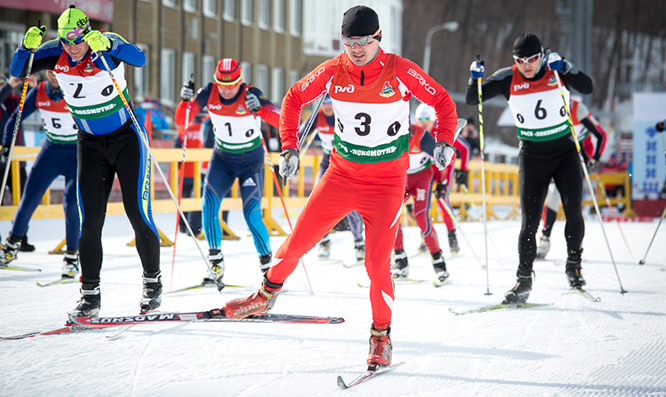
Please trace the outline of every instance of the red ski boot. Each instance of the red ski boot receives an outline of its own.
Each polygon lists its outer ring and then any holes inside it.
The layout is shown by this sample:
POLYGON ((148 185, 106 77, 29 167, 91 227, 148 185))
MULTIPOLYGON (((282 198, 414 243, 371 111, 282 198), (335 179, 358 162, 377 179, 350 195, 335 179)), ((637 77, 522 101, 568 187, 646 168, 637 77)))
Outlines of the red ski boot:
POLYGON ((222 308, 226 316, 230 318, 241 319, 253 315, 265 315, 272 308, 283 285, 272 283, 265 277, 264 281, 259 291, 246 298, 240 298, 227 302, 222 308))
POLYGON ((373 371, 391 364, 392 356, 392 345, 390 335, 390 324, 378 327, 373 324, 371 328, 371 336, 369 342, 370 346, 368 358, 367 357, 368 370, 373 371))

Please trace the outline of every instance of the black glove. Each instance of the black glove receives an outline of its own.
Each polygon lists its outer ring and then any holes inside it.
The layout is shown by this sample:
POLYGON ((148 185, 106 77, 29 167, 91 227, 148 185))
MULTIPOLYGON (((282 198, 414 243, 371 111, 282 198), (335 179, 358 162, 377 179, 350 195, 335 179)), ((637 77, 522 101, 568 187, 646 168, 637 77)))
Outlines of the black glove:
POLYGON ((597 173, 600 169, 600 164, 597 159, 590 159, 589 161, 588 159, 587 165, 588 173, 593 174, 597 173))
POLYGON ((458 170, 456 172, 455 178, 456 184, 461 185, 467 186, 468 182, 468 171, 458 170))
POLYGON ((6 165, 8 160, 10 149, 9 145, 7 144, 0 149, 0 163, 4 165, 6 165))
POLYGON ((665 123, 663 120, 662 122, 658 122, 655 127, 658 132, 663 132, 665 127, 665 123))
POLYGON ((195 88, 193 80, 189 80, 188 82, 184 84, 181 90, 181 99, 186 102, 190 101, 193 98, 194 94, 194 90, 195 88))
POLYGON ((447 190, 447 186, 445 183, 440 181, 441 182, 437 182, 434 192, 435 196, 437 199, 441 199, 445 198, 447 190))

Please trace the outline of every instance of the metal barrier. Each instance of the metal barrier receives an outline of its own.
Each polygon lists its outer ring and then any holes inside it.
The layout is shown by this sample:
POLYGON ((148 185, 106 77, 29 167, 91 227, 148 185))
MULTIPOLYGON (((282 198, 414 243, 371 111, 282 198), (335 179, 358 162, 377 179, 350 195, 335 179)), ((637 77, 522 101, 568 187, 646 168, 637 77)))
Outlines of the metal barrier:
MULTIPOLYGON (((503 219, 517 219, 520 215, 518 166, 510 164, 486 164, 486 198, 488 218, 500 219, 493 210, 493 206, 512 206, 511 212, 503 219)), ((296 178, 290 178, 289 188, 284 191, 285 206, 290 211, 304 206, 312 189, 322 156, 320 152, 312 150, 304 156, 296 178)), ((479 160, 474 160, 469 163, 468 193, 460 192, 454 181, 449 198, 453 206, 459 208, 461 220, 480 220, 478 215, 471 214, 466 205, 482 205, 481 182, 481 164, 479 160)), ((20 202, 19 176, 18 162, 35 159, 40 147, 16 147, 14 151, 12 170, 13 179, 11 188, 13 205, 0 207, 0 220, 12 220, 20 202)), ((272 217, 272 209, 281 207, 268 165, 266 163, 264 193, 261 206, 264 211, 264 221, 271 235, 287 235, 272 217)), ((624 204, 624 215, 633 216, 630 199, 630 179, 627 173, 599 174, 602 184, 620 185, 624 187, 624 196, 610 198, 612 205, 624 204)), ((182 149, 152 149, 162 167, 167 167, 171 188, 177 190, 177 166, 182 157, 182 149)), ((165 187, 158 174, 153 173, 154 179, 152 184, 153 192, 152 208, 154 213, 175 212, 176 207, 165 191, 165 187)), ((50 190, 46 191, 42 203, 34 213, 33 219, 63 218, 62 204, 50 204, 50 190)), ((209 161, 212 153, 212 149, 187 149, 186 162, 195 162, 194 186, 201 186, 200 162, 209 161)), ((235 183, 230 196, 221 202, 221 210, 242 209, 242 201, 239 195, 238 182, 235 183)), ((194 197, 182 199, 181 205, 182 211, 201 211, 201 191, 195 188, 194 197)), ((108 202, 107 215, 124 214, 123 202, 108 202)), ((270 153, 273 164, 278 164, 279 153, 270 153)), ((437 206, 433 206, 432 212, 433 218, 437 219, 437 206)), ((602 196, 598 201, 602 205, 606 204, 602 196)), ((582 205, 591 205, 591 201, 585 200, 582 205)))

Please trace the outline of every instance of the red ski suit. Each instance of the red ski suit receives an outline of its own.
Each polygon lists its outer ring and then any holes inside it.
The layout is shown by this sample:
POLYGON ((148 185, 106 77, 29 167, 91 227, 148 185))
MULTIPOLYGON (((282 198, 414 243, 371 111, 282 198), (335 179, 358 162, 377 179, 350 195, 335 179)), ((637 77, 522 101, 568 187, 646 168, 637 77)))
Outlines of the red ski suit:
POLYGON ((412 95, 435 109, 439 123, 439 130, 435 132, 436 141, 452 142, 457 121, 455 105, 446 91, 411 61, 380 50, 374 60, 363 66, 354 65, 345 53, 323 63, 291 87, 283 101, 280 118, 280 130, 283 149, 297 148, 298 134, 302 108, 327 92, 332 98, 336 116, 335 145, 330 158, 330 167, 311 194, 292 232, 276 253, 273 265, 267 273, 268 281, 281 284, 294 270, 300 257, 306 253, 342 218, 352 211, 357 211, 364 219, 366 230, 366 249, 365 266, 371 281, 370 296, 374 325, 379 326, 390 324, 394 297, 390 268, 390 255, 395 239, 404 192, 408 164, 407 145, 409 116, 402 106, 412 95), (394 139, 391 147, 376 145, 377 141, 394 139), (402 123, 396 121, 386 129, 386 123, 392 117, 401 117, 402 123), (392 114, 397 105, 400 109, 399 114, 392 114), (354 156, 369 156, 358 161, 354 156))

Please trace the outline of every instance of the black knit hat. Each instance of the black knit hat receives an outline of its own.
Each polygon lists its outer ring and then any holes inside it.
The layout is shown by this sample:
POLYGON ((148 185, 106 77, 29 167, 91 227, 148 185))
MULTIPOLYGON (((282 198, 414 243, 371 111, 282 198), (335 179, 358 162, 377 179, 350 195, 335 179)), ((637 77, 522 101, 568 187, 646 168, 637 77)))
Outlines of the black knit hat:
POLYGON ((538 53, 543 52, 543 48, 541 42, 537 36, 531 33, 525 32, 518 37, 514 42, 513 49, 513 55, 520 57, 526 57, 534 55, 538 53))
POLYGON ((341 28, 343 36, 348 37, 374 35, 380 27, 378 15, 374 10, 366 6, 358 5, 347 10, 344 14, 341 28))

